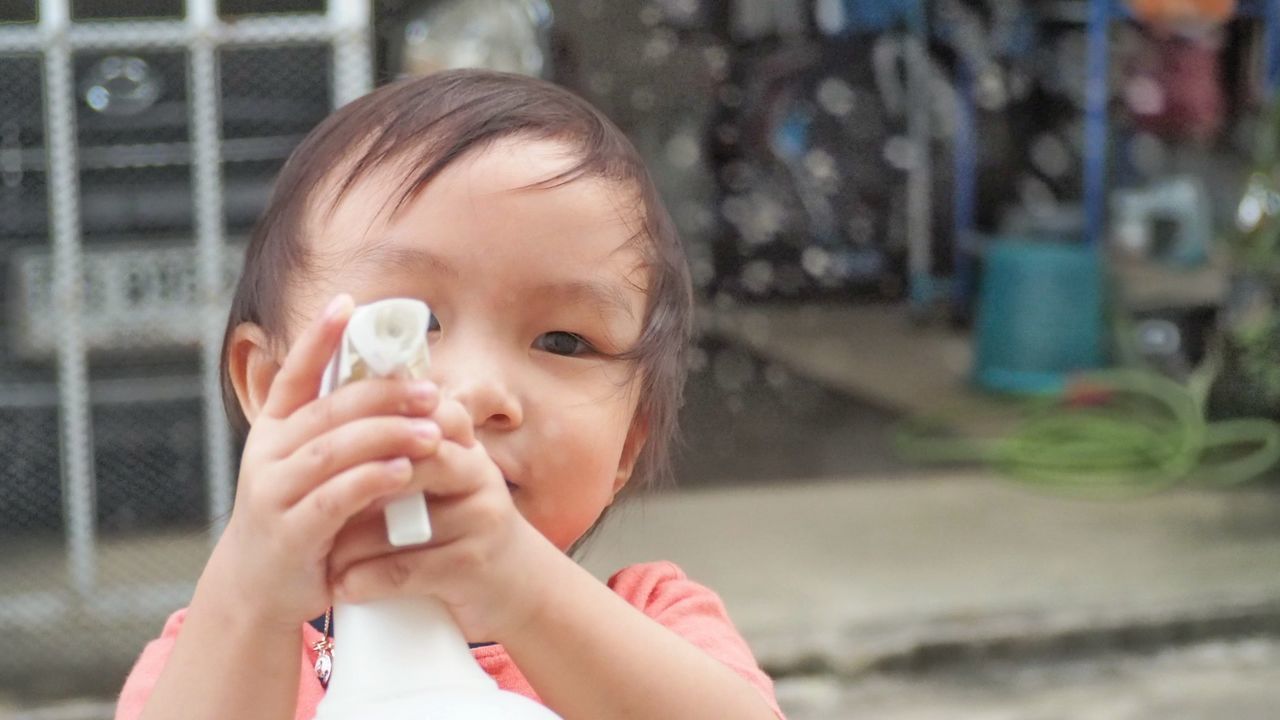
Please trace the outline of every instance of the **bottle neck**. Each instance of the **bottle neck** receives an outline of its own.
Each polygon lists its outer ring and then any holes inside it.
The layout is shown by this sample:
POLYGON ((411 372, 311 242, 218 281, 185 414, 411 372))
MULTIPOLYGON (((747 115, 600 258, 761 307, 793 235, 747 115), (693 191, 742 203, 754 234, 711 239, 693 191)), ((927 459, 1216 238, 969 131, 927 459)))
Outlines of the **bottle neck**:
POLYGON ((466 641, 443 604, 432 598, 382 600, 356 605, 337 604, 334 608, 334 626, 341 633, 335 636, 334 669, 325 700, 340 705, 366 705, 373 702, 447 688, 493 689, 497 684, 476 664, 466 641))

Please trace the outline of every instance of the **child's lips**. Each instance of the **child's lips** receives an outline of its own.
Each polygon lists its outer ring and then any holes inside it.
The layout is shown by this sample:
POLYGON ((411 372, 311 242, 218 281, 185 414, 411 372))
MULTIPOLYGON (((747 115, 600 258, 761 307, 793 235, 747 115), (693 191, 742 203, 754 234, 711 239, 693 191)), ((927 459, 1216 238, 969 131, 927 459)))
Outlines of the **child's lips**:
POLYGON ((495 463, 503 478, 508 490, 512 492, 519 489, 520 485, 512 480, 513 470, 517 469, 514 465, 502 459, 493 458, 495 463))

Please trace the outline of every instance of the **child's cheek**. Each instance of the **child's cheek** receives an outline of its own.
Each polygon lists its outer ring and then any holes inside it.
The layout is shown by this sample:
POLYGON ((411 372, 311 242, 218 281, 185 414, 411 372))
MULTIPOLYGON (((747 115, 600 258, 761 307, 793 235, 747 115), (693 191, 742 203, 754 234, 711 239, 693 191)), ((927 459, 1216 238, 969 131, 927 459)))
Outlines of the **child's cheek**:
POLYGON ((535 450, 549 467, 555 468, 554 476, 571 479, 576 484, 587 483, 613 470, 606 466, 605 459, 609 457, 608 447, 613 440, 609 434, 602 431, 606 419, 591 411, 590 406, 577 407, 561 410, 556 419, 548 422, 542 434, 541 446, 535 450))
POLYGON ((542 434, 542 440, 546 443, 546 447, 539 449, 542 451, 549 451, 561 447, 567 438, 567 434, 565 430, 565 424, 560 417, 556 417, 547 421, 543 428, 542 434))

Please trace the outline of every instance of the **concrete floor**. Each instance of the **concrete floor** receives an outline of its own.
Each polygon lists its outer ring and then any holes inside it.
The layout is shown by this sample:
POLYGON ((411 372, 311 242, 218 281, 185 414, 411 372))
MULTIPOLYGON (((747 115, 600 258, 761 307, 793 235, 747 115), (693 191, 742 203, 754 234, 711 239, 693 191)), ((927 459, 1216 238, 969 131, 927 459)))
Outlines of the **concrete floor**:
MULTIPOLYGON (((583 563, 602 576, 628 562, 657 558, 676 560, 694 577, 717 589, 761 660, 780 680, 780 693, 798 718, 851 718, 861 709, 877 717, 1153 717, 1105 713, 1121 690, 1153 711, 1180 698, 1206 711, 1177 717, 1210 717, 1209 708, 1232 709, 1259 698, 1280 703, 1275 647, 1250 645, 1242 637, 1275 638, 1280 609, 1280 494, 1264 487, 1225 493, 1181 491, 1124 503, 1094 503, 1038 495, 986 476, 948 473, 909 480, 804 483, 715 488, 657 495, 623 509, 589 549, 583 563), (1044 714, 1049 707, 1101 708, 1094 714, 1044 714), (1208 675, 1232 679, 1213 686, 1188 682, 1208 675), (963 698, 972 714, 942 713, 963 698), (1018 674, 1026 682, 1008 683, 1001 677, 1018 674)), ((171 553, 197 553, 201 539, 161 538, 130 548, 138 562, 158 562, 171 553)))
POLYGON ((1002 405, 973 390, 966 380, 973 362, 968 335, 941 324, 914 323, 905 305, 831 305, 732 306, 703 313, 703 322, 709 331, 805 377, 868 403, 901 414, 930 414, 949 409, 976 411, 989 406, 998 411, 1002 405))
POLYGON ((1159 718, 1163 720, 1268 720, 1275 718, 1280 674, 1280 643, 1272 638, 1255 638, 1233 641, 1212 641, 1145 654, 1107 653, 1069 661, 985 662, 972 667, 914 676, 879 674, 846 681, 828 676, 786 679, 779 683, 779 694, 790 720, 851 720, 868 717, 883 720, 1144 720, 1159 718))
POLYGON ((1181 633, 1217 618, 1262 623, 1280 610, 1280 492, 1261 487, 1220 493, 1184 490, 1126 502, 1081 501, 1037 494, 985 475, 948 472, 909 480, 785 484, 688 492, 653 497, 620 513, 585 555, 584 565, 602 574, 627 562, 664 557, 681 563, 692 576, 717 589, 764 664, 783 675, 815 667, 847 675, 929 649, 959 644, 977 648, 1022 640, 1039 643, 1069 642, 1094 629, 1181 633))

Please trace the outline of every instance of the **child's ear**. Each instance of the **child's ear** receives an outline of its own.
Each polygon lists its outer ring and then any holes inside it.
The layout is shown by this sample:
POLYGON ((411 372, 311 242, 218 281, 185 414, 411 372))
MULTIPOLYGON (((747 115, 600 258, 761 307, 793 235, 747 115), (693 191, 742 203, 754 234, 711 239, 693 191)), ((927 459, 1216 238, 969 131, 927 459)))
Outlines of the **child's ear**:
POLYGON ((271 350, 271 343, 265 331, 257 324, 245 322, 236 327, 232 335, 228 358, 228 370, 241 410, 249 423, 253 422, 265 402, 268 390, 280 366, 271 350))
POLYGON ((633 421, 625 439, 617 473, 613 487, 614 496, 621 491, 630 479, 641 451, 646 443, 649 431, 649 419, 638 414, 633 421))

